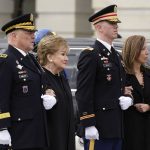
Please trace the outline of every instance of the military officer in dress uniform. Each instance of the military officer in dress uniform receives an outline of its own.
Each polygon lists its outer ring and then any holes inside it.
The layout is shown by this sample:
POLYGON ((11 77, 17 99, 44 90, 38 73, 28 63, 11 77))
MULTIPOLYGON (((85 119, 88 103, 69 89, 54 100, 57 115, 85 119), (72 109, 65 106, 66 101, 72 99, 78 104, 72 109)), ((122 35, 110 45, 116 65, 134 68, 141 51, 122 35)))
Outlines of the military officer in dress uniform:
POLYGON ((45 117, 45 109, 44 109, 41 97, 42 93, 42 72, 41 68, 35 59, 33 55, 29 54, 28 52, 33 49, 34 45, 34 37, 35 27, 33 21, 33 14, 26 14, 19 17, 9 22, 2 27, 2 31, 6 32, 8 43, 8 48, 4 54, 0 54, 0 82, 1 80, 0 89, 0 144, 3 146, 8 145, 12 145, 13 150, 29 150, 27 149, 34 150, 40 150, 47 146, 46 122, 45 117))
MULTIPOLYGON (((121 63, 120 56, 114 48, 112 43, 115 38, 117 38, 118 28, 117 23, 121 23, 117 16, 117 5, 111 5, 94 14, 88 19, 93 25, 96 32, 97 38, 93 47, 85 49, 80 55, 77 67, 78 67, 77 86, 76 98, 79 106, 80 115, 80 119, 81 123, 85 130, 84 141, 84 146, 85 150, 121 150, 121 140, 123 136, 123 126, 122 109, 127 109, 132 103, 132 99, 126 96, 122 96, 124 92, 125 73, 121 63)), ((126 93, 131 94, 130 88, 128 88, 126 93)))

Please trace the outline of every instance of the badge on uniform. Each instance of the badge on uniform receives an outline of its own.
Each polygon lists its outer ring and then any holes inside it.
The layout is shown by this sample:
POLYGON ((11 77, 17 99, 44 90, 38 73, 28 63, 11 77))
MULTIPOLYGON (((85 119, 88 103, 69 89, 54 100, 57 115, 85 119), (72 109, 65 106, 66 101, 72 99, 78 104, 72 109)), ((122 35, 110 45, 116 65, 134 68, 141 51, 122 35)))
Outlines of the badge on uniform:
POLYGON ((122 59, 121 62, 121 63, 124 68, 125 66, 125 65, 122 59))
POLYGON ((20 65, 18 60, 16 60, 17 66, 15 67, 21 70, 23 67, 24 66, 20 65))
POLYGON ((108 60, 108 58, 103 56, 101 59, 102 60, 108 60))
POLYGON ((19 79, 25 79, 29 76, 26 74, 21 74, 23 75, 19 75, 19 79))
POLYGON ((21 70, 23 67, 24 66, 18 65, 16 67, 21 70))
POLYGON ((111 68, 112 67, 112 63, 104 63, 103 66, 105 68, 111 68))
POLYGON ((26 93, 28 93, 28 86, 22 86, 23 91, 24 95, 26 93))
POLYGON ((112 80, 112 78, 111 74, 108 74, 107 76, 107 80, 110 81, 112 80))
POLYGON ((25 70, 20 70, 22 71, 18 71, 18 74, 27 74, 27 71, 25 70))
POLYGON ((109 62, 108 59, 103 61, 105 62, 103 63, 107 64, 109 62))

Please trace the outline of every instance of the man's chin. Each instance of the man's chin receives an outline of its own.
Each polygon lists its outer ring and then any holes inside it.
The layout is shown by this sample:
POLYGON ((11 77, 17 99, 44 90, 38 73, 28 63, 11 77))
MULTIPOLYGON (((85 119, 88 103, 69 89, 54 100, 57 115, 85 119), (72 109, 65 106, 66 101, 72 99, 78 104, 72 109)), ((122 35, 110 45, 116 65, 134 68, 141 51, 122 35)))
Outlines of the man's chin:
POLYGON ((32 45, 29 49, 29 51, 32 51, 34 48, 32 45))
POLYGON ((113 39, 117 39, 118 37, 119 36, 115 35, 114 34, 113 39))

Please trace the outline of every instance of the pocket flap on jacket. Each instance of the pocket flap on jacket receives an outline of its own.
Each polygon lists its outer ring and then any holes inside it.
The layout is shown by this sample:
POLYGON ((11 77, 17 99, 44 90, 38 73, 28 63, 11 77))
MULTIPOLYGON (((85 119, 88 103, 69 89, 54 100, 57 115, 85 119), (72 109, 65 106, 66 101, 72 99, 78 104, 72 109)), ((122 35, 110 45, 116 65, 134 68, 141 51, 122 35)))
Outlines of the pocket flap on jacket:
POLYGON ((118 103, 114 102, 108 102, 110 103, 105 103, 98 106, 97 107, 96 111, 104 111, 114 109, 119 107, 118 103))
POLYGON ((11 115, 11 119, 14 121, 21 121, 30 119, 34 119, 33 118, 35 114, 36 113, 32 111, 34 110, 28 109, 24 109, 26 110, 17 110, 12 112, 11 115))

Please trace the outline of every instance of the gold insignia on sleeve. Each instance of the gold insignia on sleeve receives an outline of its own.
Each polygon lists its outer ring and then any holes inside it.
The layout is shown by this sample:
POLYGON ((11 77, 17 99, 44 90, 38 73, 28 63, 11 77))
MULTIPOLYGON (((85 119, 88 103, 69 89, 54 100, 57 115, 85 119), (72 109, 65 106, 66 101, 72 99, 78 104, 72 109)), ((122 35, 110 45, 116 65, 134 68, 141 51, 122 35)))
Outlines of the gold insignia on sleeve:
POLYGON ((0 54, 0 58, 7 58, 8 55, 6 54, 0 54))
POLYGON ((6 113, 1 113, 0 115, 0 119, 10 118, 8 117, 10 117, 10 113, 8 112, 6 113))
POLYGON ((95 117, 95 114, 89 114, 91 115, 87 115, 80 117, 80 121, 81 120, 87 119, 95 117))

